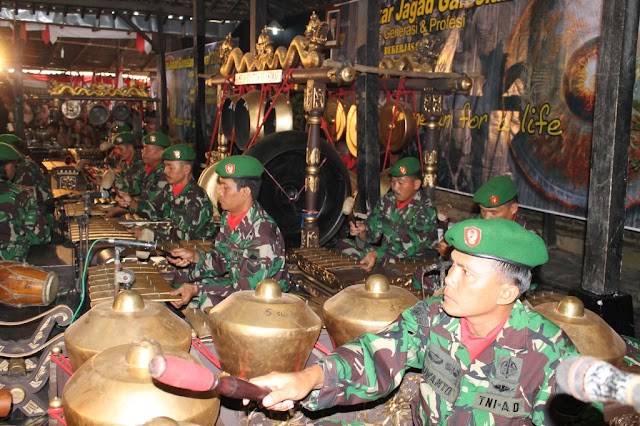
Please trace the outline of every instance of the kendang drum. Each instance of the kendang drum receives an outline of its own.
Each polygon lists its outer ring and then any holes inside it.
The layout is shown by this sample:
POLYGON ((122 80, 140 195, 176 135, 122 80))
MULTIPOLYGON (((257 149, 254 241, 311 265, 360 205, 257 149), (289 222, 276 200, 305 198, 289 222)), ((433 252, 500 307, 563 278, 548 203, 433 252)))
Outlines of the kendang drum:
POLYGON ((31 306, 45 306, 50 304, 58 294, 59 282, 58 274, 52 271, 48 271, 18 262, 0 260, 0 303, 7 305, 18 307, 31 306))

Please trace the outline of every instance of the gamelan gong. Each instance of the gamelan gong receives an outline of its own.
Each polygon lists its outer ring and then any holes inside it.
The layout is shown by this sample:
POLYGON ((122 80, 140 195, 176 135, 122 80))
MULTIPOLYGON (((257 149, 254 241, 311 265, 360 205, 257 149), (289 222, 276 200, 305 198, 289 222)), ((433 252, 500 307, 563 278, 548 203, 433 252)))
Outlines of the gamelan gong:
POLYGON ((385 103, 381 108, 379 112, 379 128, 380 146, 385 150, 388 144, 391 152, 397 153, 403 150, 416 133, 416 122, 411 108, 403 102, 398 102, 391 100, 385 103))
MULTIPOLYGON (((287 248, 299 247, 301 241, 300 232, 305 206, 304 190, 306 174, 306 155, 308 134, 300 131, 285 131, 266 136, 244 153, 258 159, 270 174, 264 173, 258 200, 261 205, 276 222, 282 233, 287 248)), ((337 151, 326 141, 320 140, 320 164, 317 208, 318 212, 319 241, 320 245, 327 244, 340 228, 344 219, 342 208, 344 201, 351 193, 349 174, 337 151)))
MULTIPOLYGON (((258 130, 258 123, 264 118, 263 107, 260 102, 261 95, 261 91, 251 91, 240 98, 235 105, 234 114, 234 120, 235 142, 238 148, 242 150, 246 149, 258 130)), ((264 126, 261 125, 258 136, 259 139, 264 136, 264 126)))
POLYGON ((290 372, 302 370, 321 332, 321 320, 300 298, 290 294, 282 293, 279 285, 274 279, 266 279, 259 283, 254 291, 243 291, 235 292, 213 308, 209 313, 211 324, 213 341, 224 371, 243 379, 250 379, 273 371, 290 372))
POLYGON ((326 301, 323 307, 323 317, 329 334, 335 347, 340 346, 352 340, 363 333, 374 333, 379 331, 395 320, 404 310, 416 304, 419 300, 407 290, 397 286, 391 286, 389 280, 382 274, 373 274, 366 279, 365 284, 353 285, 346 288, 326 301))
POLYGON ((541 314, 565 331, 576 347, 581 355, 594 357, 608 362, 620 366, 626 353, 626 345, 621 337, 598 315, 584 307, 584 303, 578 298, 573 296, 567 296, 559 302, 548 302, 535 306, 534 310, 541 314))
POLYGON ((187 323, 171 312, 164 304, 150 301, 144 301, 137 292, 130 290, 124 290, 119 293, 112 303, 110 301, 99 303, 67 328, 64 338, 69 360, 73 368, 77 369, 93 356, 102 351, 112 347, 137 341, 147 338, 153 339, 164 347, 172 347, 185 352, 189 350, 191 343, 191 329, 187 323))
POLYGON ((214 219, 218 219, 222 216, 218 207, 218 197, 217 192, 218 186, 218 175, 215 170, 219 162, 215 162, 205 168, 200 175, 198 179, 198 185, 203 188, 209 197, 213 207, 213 215, 214 219))
POLYGON ((74 373, 63 389, 63 405, 66 423, 70 426, 91 426, 142 425, 156 417, 168 417, 179 422, 190 422, 200 425, 214 425, 218 416, 220 404, 217 394, 212 391, 195 393, 161 384, 155 381, 149 373, 149 364, 155 355, 171 355, 200 364, 196 358, 185 352, 168 346, 162 347, 149 339, 139 342, 113 347, 102 352, 93 357, 74 373))

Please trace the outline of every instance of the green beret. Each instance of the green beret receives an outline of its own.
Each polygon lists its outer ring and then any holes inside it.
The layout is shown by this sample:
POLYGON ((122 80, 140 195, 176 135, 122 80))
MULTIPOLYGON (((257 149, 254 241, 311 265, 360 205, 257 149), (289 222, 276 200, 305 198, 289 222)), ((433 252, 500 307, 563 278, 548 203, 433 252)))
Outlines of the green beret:
POLYGON ((417 158, 413 157, 406 157, 396 162, 390 169, 389 174, 390 177, 402 177, 408 175, 413 175, 420 174, 421 171, 420 162, 417 158))
POLYGON ((233 156, 227 157, 221 160, 216 167, 215 171, 220 177, 225 178, 261 177, 264 170, 264 168, 260 161, 253 157, 246 155, 235 155, 233 156))
POLYGON ((133 133, 127 132, 123 132, 115 135, 113 139, 113 144, 117 146, 119 145, 126 144, 135 144, 135 137, 133 133))
POLYGON ((13 161, 22 159, 23 155, 19 152, 11 145, 4 142, 0 142, 0 161, 13 161))
POLYGON ((535 233, 527 230, 515 222, 510 220, 498 218, 490 219, 470 219, 457 223, 445 233, 445 240, 457 250, 470 255, 479 257, 499 260, 509 263, 524 266, 531 268, 546 263, 548 259, 548 253, 544 241, 535 233))
POLYGON ((517 189, 515 184, 509 176, 504 175, 492 178, 486 182, 475 192, 473 200, 477 203, 484 207, 490 208, 500 206, 514 199, 517 195, 517 189))
POLYGON ((155 132, 145 135, 142 140, 143 144, 148 145, 153 145, 158 146, 164 148, 171 146, 170 138, 165 134, 160 132, 155 132))
POLYGON ((0 142, 12 145, 16 146, 14 145, 18 143, 22 142, 21 138, 13 134, 3 134, 1 135, 0 136, 0 142))
POLYGON ((178 144, 169 147, 165 149, 162 155, 162 159, 166 160, 175 161, 192 161, 196 159, 196 154, 194 150, 190 145, 184 144, 178 144))
POLYGON ((17 136, 13 134, 2 134, 0 137, 0 142, 8 144, 12 146, 22 154, 24 155, 25 152, 28 152, 26 143, 22 139, 17 136))
POLYGON ((132 131, 131 127, 127 124, 115 124, 111 126, 110 131, 113 135, 114 134, 125 132, 130 132, 132 131))

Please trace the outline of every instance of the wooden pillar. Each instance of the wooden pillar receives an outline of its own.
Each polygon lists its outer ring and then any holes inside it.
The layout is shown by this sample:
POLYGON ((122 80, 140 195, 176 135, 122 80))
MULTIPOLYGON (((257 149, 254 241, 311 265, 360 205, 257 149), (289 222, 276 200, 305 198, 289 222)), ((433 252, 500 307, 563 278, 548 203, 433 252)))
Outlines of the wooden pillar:
POLYGON ((24 94, 22 64, 22 54, 25 42, 21 37, 21 26, 27 24, 23 23, 17 23, 14 26, 14 41, 13 58, 14 78, 13 82, 14 104, 14 134, 24 140, 25 136, 24 129, 24 94))
POLYGON ((597 88, 594 113, 588 209, 582 286, 586 306, 600 314, 619 333, 633 335, 633 315, 630 295, 619 295, 625 214, 625 201, 632 98, 635 74, 639 5, 637 0, 612 0, 603 2, 602 25, 597 68, 597 88))
POLYGON ((256 53, 256 44, 258 37, 265 25, 267 25, 267 21, 266 0, 250 0, 250 52, 254 54, 256 53))
POLYGON ((159 121, 158 123, 160 131, 168 134, 169 130, 168 121, 167 81, 166 68, 166 41, 163 29, 163 25, 165 18, 165 16, 159 14, 157 17, 158 32, 157 33, 157 64, 159 83, 160 104, 158 109, 159 117, 159 121))
POLYGON ((209 148, 209 143, 205 140, 205 131, 204 127, 206 122, 205 93, 205 79, 198 77, 204 74, 205 70, 204 60, 205 52, 205 34, 206 28, 204 0, 193 0, 193 47, 194 67, 195 109, 194 113, 195 127, 195 138, 196 158, 198 163, 205 163, 205 153, 209 148))
MULTIPOLYGON (((356 76, 357 103, 357 164, 358 184, 357 211, 369 213, 379 201, 380 195, 380 153, 378 119, 378 102, 379 80, 377 75, 370 73, 361 73, 356 76)), ((361 31, 357 31, 357 60, 358 64, 377 67, 379 62, 379 9, 377 2, 359 2, 358 7, 358 27, 361 31)))
POLYGON ((583 272, 583 288, 597 294, 615 294, 619 288, 621 266, 623 229, 625 217, 625 199, 633 88, 635 77, 635 55, 638 30, 638 2, 634 0, 611 0, 603 3, 603 30, 600 43, 597 72, 597 87, 593 126, 592 156, 590 178, 587 226, 583 272))
POLYGON ((326 88, 326 83, 313 80, 308 80, 305 92, 304 103, 304 108, 308 115, 308 138, 306 156, 305 199, 304 225, 301 234, 301 247, 319 247, 320 236, 317 222, 318 208, 318 198, 320 159, 320 128, 325 104, 326 88))

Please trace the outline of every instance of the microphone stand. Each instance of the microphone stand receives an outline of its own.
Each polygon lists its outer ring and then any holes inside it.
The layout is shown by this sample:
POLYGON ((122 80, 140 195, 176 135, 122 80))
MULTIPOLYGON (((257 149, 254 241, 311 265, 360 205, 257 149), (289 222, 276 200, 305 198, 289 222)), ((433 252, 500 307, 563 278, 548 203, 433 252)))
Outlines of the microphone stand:
MULTIPOLYGON (((78 217, 78 228, 79 234, 78 253, 77 257, 81 275, 81 278, 84 271, 84 266, 87 260, 86 261, 85 256, 89 253, 87 253, 89 245, 89 215, 85 212, 84 214, 78 217)), ((82 289, 78 288, 79 292, 82 289)))
POLYGON ((115 245, 114 250, 115 250, 114 269, 114 301, 117 296, 119 292, 120 288, 120 275, 121 265, 120 254, 124 249, 124 247, 115 245))

